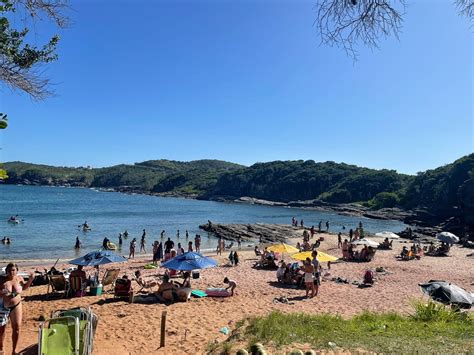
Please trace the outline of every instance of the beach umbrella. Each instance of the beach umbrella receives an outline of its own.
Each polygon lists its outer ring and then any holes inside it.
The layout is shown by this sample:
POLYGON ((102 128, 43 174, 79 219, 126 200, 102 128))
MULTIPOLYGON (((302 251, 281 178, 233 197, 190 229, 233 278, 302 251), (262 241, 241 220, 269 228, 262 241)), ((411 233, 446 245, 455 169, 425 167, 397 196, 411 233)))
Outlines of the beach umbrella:
POLYGON ((363 238, 365 239, 354 240, 350 243, 353 245, 364 245, 372 247, 378 247, 379 243, 376 242, 368 239, 363 238))
POLYGON ((449 244, 453 244, 459 242, 459 238, 455 235, 449 232, 441 232, 436 235, 437 239, 441 241, 449 244))
POLYGON ((455 304, 463 306, 471 307, 474 302, 474 294, 470 293, 456 285, 450 283, 445 281, 430 280, 428 283, 423 284, 419 284, 423 292, 428 295, 433 299, 439 302, 446 304, 455 304))
POLYGON ((204 256, 198 253, 190 252, 185 253, 177 256, 161 264, 163 267, 174 270, 179 270, 188 271, 213 267, 217 266, 217 262, 210 258, 204 256))
MULTIPOLYGON (((317 254, 317 260, 320 262, 330 262, 338 260, 338 258, 323 252, 318 251, 317 254)), ((312 259, 312 251, 308 251, 304 252, 300 252, 292 255, 291 256, 293 259, 303 261, 307 259, 305 258, 309 258, 312 259)))
POLYGON ((81 257, 72 260, 68 263, 75 265, 90 266, 97 266, 111 263, 124 262, 128 261, 127 259, 109 250, 98 250, 96 251, 92 251, 81 257))
POLYGON ((400 237, 400 236, 392 232, 387 231, 383 231, 383 232, 376 233, 375 236, 376 237, 392 239, 399 239, 400 237))
POLYGON ((283 253, 289 253, 287 254, 296 253, 300 251, 296 248, 290 245, 283 243, 277 243, 279 244, 274 244, 268 247, 267 248, 268 251, 283 253))

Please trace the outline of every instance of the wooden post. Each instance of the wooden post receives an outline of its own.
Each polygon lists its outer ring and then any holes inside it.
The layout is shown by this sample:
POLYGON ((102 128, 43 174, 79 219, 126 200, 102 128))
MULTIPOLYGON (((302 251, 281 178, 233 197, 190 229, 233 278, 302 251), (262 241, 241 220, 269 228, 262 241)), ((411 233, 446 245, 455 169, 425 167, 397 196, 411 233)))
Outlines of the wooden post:
POLYGON ((167 311, 163 311, 162 313, 161 324, 161 329, 160 344, 160 348, 164 347, 165 345, 166 326, 166 321, 167 311))

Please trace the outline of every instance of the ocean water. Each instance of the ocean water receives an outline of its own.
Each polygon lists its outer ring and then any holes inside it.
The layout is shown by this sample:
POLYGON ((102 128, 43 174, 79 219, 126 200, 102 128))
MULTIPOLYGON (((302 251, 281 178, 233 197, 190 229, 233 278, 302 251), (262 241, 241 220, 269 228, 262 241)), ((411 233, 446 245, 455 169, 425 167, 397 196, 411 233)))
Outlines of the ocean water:
POLYGON ((9 236, 13 242, 9 245, 0 244, 0 261, 10 260, 72 258, 100 247, 105 236, 118 245, 118 233, 128 229, 129 235, 119 253, 128 256, 129 243, 133 237, 140 238, 143 229, 147 230, 147 252, 151 252, 151 245, 154 240, 160 240, 160 233, 163 229, 175 242, 181 241, 186 250, 185 229, 189 232, 191 241, 196 233, 202 235, 202 249, 210 249, 216 247, 216 239, 197 227, 201 224, 205 224, 209 220, 216 223, 271 223, 290 224, 292 216, 296 216, 299 220, 304 219, 306 226, 317 225, 320 220, 330 222, 330 231, 339 232, 344 224, 347 229, 356 227, 361 219, 368 232, 389 231, 399 232, 406 226, 398 221, 374 220, 301 209, 192 200, 188 199, 124 194, 112 192, 100 192, 93 189, 52 187, 0 185, 0 237, 9 236), (9 217, 17 214, 24 220, 21 224, 16 225, 6 222, 9 217), (85 233, 77 227, 86 220, 93 230, 85 233), (81 239, 82 247, 78 252, 74 248, 76 235, 81 239), (180 230, 180 240, 176 238, 177 230, 180 230))

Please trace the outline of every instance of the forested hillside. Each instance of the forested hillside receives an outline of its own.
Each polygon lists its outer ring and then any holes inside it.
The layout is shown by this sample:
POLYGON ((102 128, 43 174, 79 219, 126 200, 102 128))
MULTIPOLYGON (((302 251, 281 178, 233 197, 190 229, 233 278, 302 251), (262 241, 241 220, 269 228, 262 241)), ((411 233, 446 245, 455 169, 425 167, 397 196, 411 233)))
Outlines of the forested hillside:
POLYGON ((99 169, 58 167, 15 162, 3 164, 9 176, 5 182, 12 184, 63 185, 71 186, 123 188, 133 191, 172 194, 209 199, 223 198, 234 199, 245 196, 272 201, 287 202, 301 200, 317 200, 335 203, 346 203, 357 202, 373 208, 392 207, 400 207, 406 209, 416 209, 437 221, 444 218, 455 217, 462 223, 474 225, 474 153, 461 158, 451 164, 421 173, 416 176, 400 174, 393 170, 375 170, 342 163, 329 162, 317 163, 312 160, 304 161, 278 161, 255 164, 249 167, 217 160, 202 160, 187 162, 164 160, 154 160, 128 165, 120 165, 99 169))

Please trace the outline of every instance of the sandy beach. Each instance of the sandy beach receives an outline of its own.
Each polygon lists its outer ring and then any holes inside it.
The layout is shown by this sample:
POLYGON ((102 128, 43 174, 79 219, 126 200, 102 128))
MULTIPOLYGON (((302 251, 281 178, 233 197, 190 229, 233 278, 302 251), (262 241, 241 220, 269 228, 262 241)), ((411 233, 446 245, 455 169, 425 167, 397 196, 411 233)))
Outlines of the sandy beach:
MULTIPOLYGON (((41 315, 48 317, 53 310, 89 305, 99 317, 99 323, 94 344, 95 354, 203 354, 210 342, 222 341, 227 337, 218 330, 223 327, 233 329, 238 321, 249 316, 266 314, 272 311, 339 314, 346 317, 368 310, 378 312, 395 311, 405 313, 411 312, 410 301, 423 298, 418 284, 432 279, 447 280, 471 291, 474 286, 474 258, 465 256, 473 251, 456 247, 451 248, 449 257, 424 257, 420 260, 399 261, 394 258, 405 244, 394 241, 394 250, 378 251, 371 263, 355 263, 337 262, 332 264, 329 276, 323 279, 318 296, 313 299, 304 299, 305 291, 301 289, 284 288, 276 282, 276 272, 272 270, 257 270, 252 267, 257 260, 252 250, 241 251, 241 264, 234 268, 228 265, 227 252, 215 259, 219 261, 219 267, 201 271, 201 279, 192 280, 192 289, 205 289, 209 287, 223 287, 222 279, 226 276, 237 281, 238 285, 235 296, 226 298, 192 298, 189 302, 169 305, 130 303, 122 301, 112 302, 113 294, 66 299, 56 297, 46 298, 47 286, 33 287, 24 292, 23 324, 19 348, 24 354, 36 353, 39 319, 41 315), (376 273, 376 283, 373 288, 360 289, 351 284, 339 284, 329 279, 337 277, 360 281, 366 268, 383 267, 387 272, 376 273), (167 310, 166 346, 159 349, 161 314, 167 310), (293 304, 274 303, 274 298, 286 296, 293 304)), ((321 243, 320 250, 341 258, 341 251, 337 247, 337 236, 325 234, 325 241, 321 243)), ((133 272, 148 263, 150 259, 137 259, 125 264, 118 264, 122 271, 132 277, 133 272)), ((163 273, 163 269, 143 271, 146 279, 152 280, 156 274, 163 273)), ((5 354, 11 353, 11 327, 7 331, 5 354)), ((35 266, 22 265, 20 271, 34 270, 35 266)))

